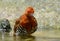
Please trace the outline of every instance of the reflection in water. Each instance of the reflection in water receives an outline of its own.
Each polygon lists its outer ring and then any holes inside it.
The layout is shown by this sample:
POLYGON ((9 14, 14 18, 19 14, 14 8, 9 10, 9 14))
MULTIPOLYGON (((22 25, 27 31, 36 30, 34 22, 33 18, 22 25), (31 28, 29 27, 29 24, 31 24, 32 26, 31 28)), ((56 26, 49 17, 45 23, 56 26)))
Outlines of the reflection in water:
MULTIPOLYGON (((7 33, 4 34, 4 39, 3 40, 1 36, 3 35, 0 33, 0 41, 60 41, 60 37, 58 37, 56 35, 55 36, 52 36, 52 37, 50 36, 50 37, 48 37, 48 32, 47 33, 45 32, 46 33, 42 32, 42 35, 40 34, 38 35, 38 31, 37 34, 35 34, 34 36, 11 36, 7 33), (44 33, 44 34, 43 33, 44 33), (46 36, 45 36, 46 35, 46 36), (55 36, 56 36, 56 37, 55 36)), ((51 35, 54 35, 50 32, 51 35)), ((60 35, 59 36, 60 36, 60 35)))
POLYGON ((4 41, 4 37, 5 31, 4 29, 0 29, 1 35, 2 33, 1 37, 3 41, 4 41))
POLYGON ((35 37, 33 36, 14 36, 13 41, 35 41, 35 37))

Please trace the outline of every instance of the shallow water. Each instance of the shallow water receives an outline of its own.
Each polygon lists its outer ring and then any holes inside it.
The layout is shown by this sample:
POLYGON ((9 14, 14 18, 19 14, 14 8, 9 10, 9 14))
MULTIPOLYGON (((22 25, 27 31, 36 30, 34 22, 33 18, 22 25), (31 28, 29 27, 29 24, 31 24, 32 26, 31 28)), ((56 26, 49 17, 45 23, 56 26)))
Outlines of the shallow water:
POLYGON ((46 31, 39 31, 41 32, 37 31, 30 36, 13 36, 8 33, 4 33, 2 37, 2 34, 0 32, 0 41, 60 41, 60 32, 59 34, 60 31, 58 30, 51 30, 53 31, 49 30, 51 31, 47 30, 49 31, 45 30, 46 31))

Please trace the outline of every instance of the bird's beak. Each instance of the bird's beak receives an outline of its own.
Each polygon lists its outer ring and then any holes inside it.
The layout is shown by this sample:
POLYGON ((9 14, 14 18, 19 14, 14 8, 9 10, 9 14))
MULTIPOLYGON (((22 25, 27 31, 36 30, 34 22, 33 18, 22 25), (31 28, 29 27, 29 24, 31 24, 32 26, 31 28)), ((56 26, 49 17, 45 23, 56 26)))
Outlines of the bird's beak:
POLYGON ((34 14, 31 14, 32 17, 34 14))

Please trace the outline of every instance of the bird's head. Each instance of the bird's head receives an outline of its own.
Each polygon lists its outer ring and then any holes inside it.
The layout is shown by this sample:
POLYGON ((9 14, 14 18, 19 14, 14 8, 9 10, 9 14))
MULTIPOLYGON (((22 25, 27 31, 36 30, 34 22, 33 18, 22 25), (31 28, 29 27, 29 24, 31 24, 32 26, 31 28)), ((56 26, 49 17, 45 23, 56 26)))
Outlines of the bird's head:
POLYGON ((33 7, 28 7, 25 11, 27 15, 33 15, 34 14, 34 10, 33 7))

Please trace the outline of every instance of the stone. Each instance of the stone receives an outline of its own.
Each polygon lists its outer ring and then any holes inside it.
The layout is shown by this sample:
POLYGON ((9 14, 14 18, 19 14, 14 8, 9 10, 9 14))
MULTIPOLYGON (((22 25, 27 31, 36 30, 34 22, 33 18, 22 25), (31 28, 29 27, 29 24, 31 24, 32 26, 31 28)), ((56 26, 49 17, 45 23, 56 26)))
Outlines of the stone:
POLYGON ((0 30, 3 30, 5 32, 10 32, 11 31, 11 27, 8 19, 3 19, 1 20, 0 21, 0 30))

